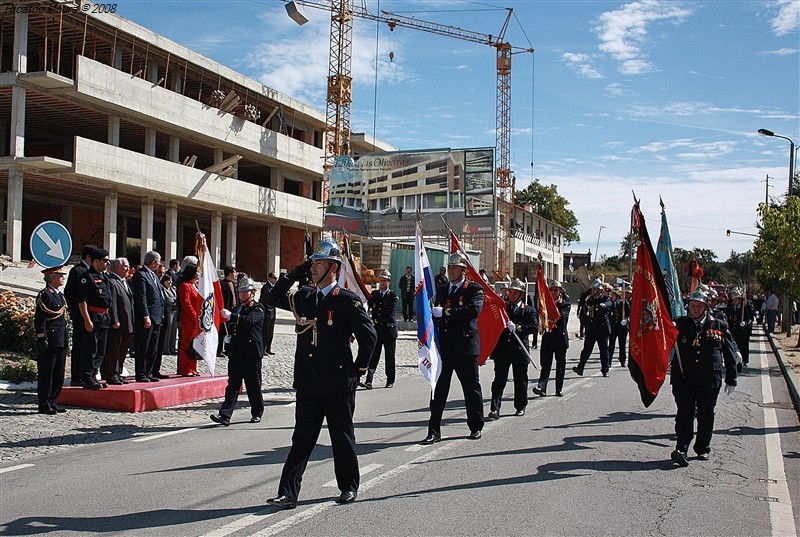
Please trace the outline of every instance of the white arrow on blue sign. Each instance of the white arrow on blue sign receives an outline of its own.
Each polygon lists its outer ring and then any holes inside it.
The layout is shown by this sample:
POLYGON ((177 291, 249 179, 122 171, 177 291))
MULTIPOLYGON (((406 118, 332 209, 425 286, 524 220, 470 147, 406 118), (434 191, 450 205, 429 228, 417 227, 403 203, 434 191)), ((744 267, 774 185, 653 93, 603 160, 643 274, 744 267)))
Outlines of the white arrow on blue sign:
POLYGON ((65 227, 57 221, 45 221, 38 225, 34 230, 31 236, 30 243, 30 249, 34 260, 40 265, 46 268, 49 268, 65 264, 71 253, 72 245, 71 236, 65 227))

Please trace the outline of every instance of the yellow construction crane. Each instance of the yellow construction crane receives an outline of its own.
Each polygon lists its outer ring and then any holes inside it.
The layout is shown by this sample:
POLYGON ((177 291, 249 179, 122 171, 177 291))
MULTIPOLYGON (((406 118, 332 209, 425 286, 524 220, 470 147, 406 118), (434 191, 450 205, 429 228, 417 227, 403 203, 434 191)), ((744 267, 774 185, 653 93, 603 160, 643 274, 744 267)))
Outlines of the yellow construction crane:
POLYGON ((496 113, 496 182, 498 202, 498 236, 496 270, 502 272, 511 269, 509 242, 512 230, 514 175, 510 168, 510 139, 511 125, 510 114, 511 60, 512 54, 533 53, 535 49, 514 47, 504 40, 513 12, 513 8, 507 8, 508 14, 499 34, 495 36, 382 11, 379 15, 369 12, 364 5, 356 6, 353 0, 294 0, 286 4, 287 14, 300 25, 308 20, 295 5, 301 5, 331 12, 330 48, 326 108, 325 167, 331 167, 335 157, 350 154, 350 126, 352 95, 352 78, 351 74, 353 17, 357 17, 387 24, 392 32, 397 27, 409 28, 490 46, 496 49, 497 94, 496 113))

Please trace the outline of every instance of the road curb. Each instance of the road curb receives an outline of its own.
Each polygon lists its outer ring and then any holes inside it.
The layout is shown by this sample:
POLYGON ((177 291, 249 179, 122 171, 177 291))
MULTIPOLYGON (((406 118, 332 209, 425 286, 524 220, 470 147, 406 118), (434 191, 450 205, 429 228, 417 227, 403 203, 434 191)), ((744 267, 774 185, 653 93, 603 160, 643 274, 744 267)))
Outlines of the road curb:
POLYGON ((792 369, 788 367, 787 362, 781 350, 776 344, 772 336, 772 334, 765 331, 767 338, 782 371, 792 398, 796 412, 800 415, 800 391, 798 391, 798 386, 800 386, 797 376, 792 369))

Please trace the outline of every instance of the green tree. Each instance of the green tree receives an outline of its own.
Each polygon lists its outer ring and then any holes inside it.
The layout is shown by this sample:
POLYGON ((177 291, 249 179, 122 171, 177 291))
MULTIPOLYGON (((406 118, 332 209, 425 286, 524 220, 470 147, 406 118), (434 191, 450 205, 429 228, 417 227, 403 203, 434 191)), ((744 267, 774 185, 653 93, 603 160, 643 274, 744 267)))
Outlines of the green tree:
POLYGON ((748 289, 751 288, 754 281, 756 266, 753 257, 753 253, 749 251, 742 253, 731 251, 729 259, 723 263, 723 268, 726 274, 725 279, 726 283, 732 283, 736 285, 740 285, 744 284, 748 289))
POLYGON ((567 245, 581 240, 578 231, 578 220, 572 211, 567 208, 570 202, 558 194, 556 185, 544 186, 536 178, 532 183, 522 190, 516 191, 514 195, 514 203, 520 206, 530 205, 532 212, 561 226, 566 230, 565 240, 567 245))
POLYGON ((764 287, 774 289, 778 295, 800 296, 800 232, 800 196, 790 196, 784 206, 774 207, 761 204, 759 210, 762 220, 761 232, 755 243, 753 258, 758 267, 758 276, 764 287))

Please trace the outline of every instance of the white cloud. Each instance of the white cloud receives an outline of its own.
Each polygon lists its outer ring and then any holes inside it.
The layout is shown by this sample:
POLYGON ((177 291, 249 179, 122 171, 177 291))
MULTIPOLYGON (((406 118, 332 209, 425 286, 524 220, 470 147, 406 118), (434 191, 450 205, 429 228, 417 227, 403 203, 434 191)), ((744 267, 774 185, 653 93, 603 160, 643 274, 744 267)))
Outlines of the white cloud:
POLYGON ((569 52, 562 54, 561 58, 568 67, 577 71, 582 77, 592 79, 604 78, 604 76, 591 65, 591 58, 587 55, 579 53, 572 53, 569 52))
POLYGON ((778 4, 779 6, 778 12, 772 20, 771 25, 773 32, 776 36, 783 36, 797 31, 800 26, 800 3, 796 0, 779 0, 778 4))
POLYGON ((798 49, 794 48, 782 48, 777 50, 765 51, 761 53, 767 55, 788 56, 795 55, 798 53, 798 49))
POLYGON ((625 97, 633 95, 633 92, 627 89, 620 83, 615 82, 610 84, 606 88, 607 94, 614 97, 625 97))
POLYGON ((644 1, 630 3, 617 10, 605 12, 600 15, 596 31, 601 42, 599 49, 603 52, 609 54, 620 63, 619 71, 624 74, 634 75, 653 71, 654 67, 647 58, 647 54, 643 50, 648 38, 648 25, 662 21, 680 23, 691 14, 691 11, 682 7, 677 3, 654 0, 642 0, 644 1))

